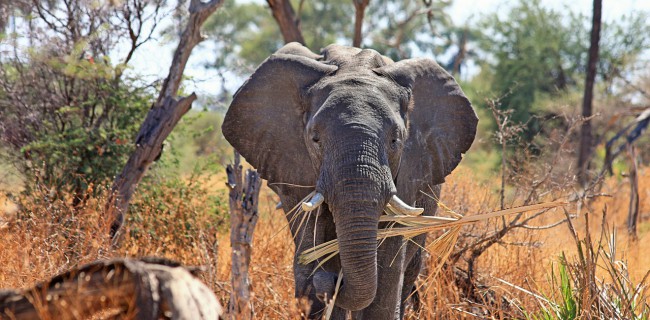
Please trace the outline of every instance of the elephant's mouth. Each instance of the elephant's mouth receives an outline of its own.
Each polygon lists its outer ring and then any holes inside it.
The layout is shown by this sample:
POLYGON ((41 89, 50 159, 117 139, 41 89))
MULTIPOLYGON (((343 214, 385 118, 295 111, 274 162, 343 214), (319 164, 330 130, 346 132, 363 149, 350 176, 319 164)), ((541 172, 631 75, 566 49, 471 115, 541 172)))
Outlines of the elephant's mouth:
MULTIPOLYGON (((396 195, 393 195, 387 204, 385 209, 396 214, 406 215, 411 216, 416 216, 422 214, 424 208, 419 208, 413 207, 407 204, 396 195)), ((301 207, 305 212, 309 212, 314 210, 318 208, 324 201, 324 196, 320 192, 316 192, 308 201, 303 201, 301 207)))
MULTIPOLYGON (((384 205, 366 198, 372 198, 372 193, 365 194, 352 191, 347 194, 355 194, 359 196, 343 201, 327 202, 328 209, 332 210, 334 221, 339 248, 340 268, 338 277, 331 269, 315 270, 312 280, 316 296, 324 302, 327 297, 332 297, 339 283, 341 284, 336 301, 338 307, 348 310, 360 310, 370 305, 375 298, 378 284, 377 251, 378 215, 363 213, 372 213, 382 210, 389 214, 414 216, 422 213, 423 209, 410 206, 393 193, 384 205)), ((315 190, 309 198, 301 203, 301 208, 307 212, 315 210, 325 203, 325 195, 315 190)), ((363 190, 370 189, 362 185, 363 190)))

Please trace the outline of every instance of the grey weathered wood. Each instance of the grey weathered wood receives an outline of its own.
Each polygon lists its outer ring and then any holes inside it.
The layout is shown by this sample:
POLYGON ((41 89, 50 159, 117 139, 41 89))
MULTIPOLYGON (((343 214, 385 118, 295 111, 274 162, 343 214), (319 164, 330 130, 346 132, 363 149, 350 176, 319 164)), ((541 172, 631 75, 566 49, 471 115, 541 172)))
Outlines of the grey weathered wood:
POLYGON ((203 39, 200 30, 203 23, 217 8, 223 4, 223 0, 213 0, 204 3, 199 0, 192 0, 189 9, 189 19, 173 57, 168 76, 164 82, 157 100, 152 106, 145 120, 141 126, 135 142, 137 146, 122 171, 116 178, 112 186, 106 205, 106 213, 113 222, 111 226, 111 236, 118 241, 125 214, 136 187, 152 163, 159 158, 162 151, 163 143, 181 118, 190 108, 193 101, 198 97, 193 93, 186 97, 176 97, 185 67, 193 48, 203 39))
POLYGON ((222 308, 213 292, 193 275, 196 270, 185 268, 175 262, 163 259, 150 258, 141 260, 123 259, 97 261, 54 277, 29 289, 0 291, 0 319, 87 319, 99 313, 116 317, 152 320, 166 316, 175 319, 219 319, 223 313, 222 308))
POLYGON ((232 319, 253 319, 253 310, 250 301, 250 288, 249 269, 253 237, 254 230, 258 219, 258 202, 261 185, 261 178, 255 170, 247 170, 245 180, 242 182, 242 168, 239 155, 236 151, 234 164, 227 166, 227 172, 230 202, 231 234, 230 238, 232 250, 232 262, 231 277, 232 289, 229 306, 229 313, 232 319))

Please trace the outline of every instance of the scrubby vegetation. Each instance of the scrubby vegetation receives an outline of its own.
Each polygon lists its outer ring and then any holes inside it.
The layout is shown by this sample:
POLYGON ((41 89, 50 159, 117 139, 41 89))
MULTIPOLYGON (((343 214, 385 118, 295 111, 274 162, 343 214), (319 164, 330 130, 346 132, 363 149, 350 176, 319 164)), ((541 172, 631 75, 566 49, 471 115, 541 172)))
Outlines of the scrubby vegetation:
MULTIPOLYGON (((466 271, 469 254, 452 260, 468 247, 477 248, 476 240, 502 228, 503 221, 497 219, 465 228, 450 260, 439 274, 432 277, 426 270, 419 279, 418 304, 411 304, 408 318, 474 318, 479 317, 547 319, 573 319, 590 315, 598 318, 643 319, 648 317, 647 277, 650 256, 643 254, 650 235, 650 223, 644 218, 639 226, 639 239, 633 242, 625 231, 628 203, 628 187, 615 178, 610 178, 603 184, 602 195, 578 209, 575 202, 565 208, 574 216, 571 228, 566 222, 554 228, 540 229, 544 226, 567 218, 562 210, 548 212, 525 228, 513 229, 474 260, 474 275, 470 283, 466 271)), ((112 248, 107 230, 109 222, 102 216, 102 197, 93 198, 81 211, 60 200, 42 202, 22 197, 21 208, 14 216, 5 216, 0 227, 4 235, 0 240, 1 253, 0 287, 26 287, 76 266, 102 258, 129 256, 155 256, 171 258, 188 265, 206 266, 202 278, 217 294, 223 304, 227 305, 230 284, 229 237, 227 227, 227 208, 212 196, 225 192, 223 175, 179 181, 175 184, 143 189, 134 201, 133 212, 127 224, 127 237, 119 248, 112 248)), ((274 209, 276 198, 266 189, 260 197, 261 215, 255 234, 251 274, 253 285, 255 315, 260 318, 298 318, 302 305, 293 298, 292 271, 293 244, 282 212, 274 209)), ((446 206, 466 215, 485 213, 499 209, 498 178, 494 177, 491 182, 478 182, 471 168, 463 167, 449 179, 441 200, 446 206)), ((644 169, 641 189, 648 190, 648 172, 644 169)), ((647 212, 650 204, 647 196, 641 205, 642 212, 647 212)), ((517 196, 508 200, 520 204, 525 199, 517 196)), ((436 256, 429 256, 430 263, 436 263, 436 256)))
MULTIPOLYGON (((590 119, 594 135, 587 182, 579 185, 575 179, 580 126, 587 120, 580 116, 589 43, 590 17, 546 7, 541 1, 520 1, 509 6, 505 14, 487 13, 461 25, 450 20, 448 2, 371 0, 367 9, 363 45, 397 59, 420 55, 434 57, 458 78, 481 118, 476 142, 443 188, 441 206, 463 215, 479 215, 504 208, 553 201, 566 201, 565 207, 494 219, 463 227, 450 255, 438 273, 438 256, 430 253, 407 312, 408 319, 518 318, 531 319, 650 319, 649 280, 650 206, 650 137, 633 122, 650 104, 650 76, 647 72, 650 26, 647 12, 631 12, 624 18, 603 23, 594 104, 597 115, 590 119), (630 226, 633 178, 638 182, 636 228, 630 226), (621 154, 610 162, 610 155, 620 146, 621 154)), ((224 165, 230 161, 233 152, 219 131, 224 109, 233 93, 226 88, 236 87, 254 66, 285 42, 269 8, 255 2, 226 1, 205 26, 215 51, 205 65, 219 73, 222 84, 215 83, 215 97, 202 97, 166 140, 163 153, 139 185, 127 215, 123 242, 114 247, 109 236, 110 220, 106 215, 107 190, 135 147, 134 137, 161 84, 146 80, 131 60, 145 42, 177 36, 170 24, 183 22, 185 2, 127 0, 97 5, 91 0, 0 2, 0 189, 0 288, 24 288, 76 266, 103 258, 156 256, 207 267, 201 278, 227 306, 230 292, 230 250, 224 165)), ((299 318, 306 302, 294 300, 292 264, 293 245, 283 213, 275 208, 278 198, 266 187, 260 196, 261 217, 255 233, 251 269, 255 318, 299 318)), ((305 43, 316 51, 323 45, 352 37, 353 1, 293 2, 305 43)))

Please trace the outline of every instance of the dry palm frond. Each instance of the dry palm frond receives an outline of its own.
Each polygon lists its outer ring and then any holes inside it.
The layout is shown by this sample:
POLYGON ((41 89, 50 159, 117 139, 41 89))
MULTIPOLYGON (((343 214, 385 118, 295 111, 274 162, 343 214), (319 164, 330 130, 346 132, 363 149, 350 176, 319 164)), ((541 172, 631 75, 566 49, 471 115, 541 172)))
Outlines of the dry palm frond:
POLYGON ((455 225, 448 230, 442 235, 434 240, 428 247, 428 252, 435 258, 433 271, 428 275, 426 279, 419 284, 416 290, 411 293, 411 295, 419 290, 424 285, 431 282, 429 280, 437 275, 443 267, 444 263, 452 252, 457 241, 462 227, 462 225, 455 225))
MULTIPOLYGON (((379 222, 394 222, 402 225, 405 227, 391 227, 379 230, 377 236, 378 240, 382 240, 388 237, 402 236, 408 239, 433 231, 452 228, 433 242, 431 252, 439 257, 444 261, 455 244, 459 233, 462 226, 496 217, 536 210, 548 209, 560 206, 565 204, 565 202, 556 201, 501 210, 485 214, 470 216, 462 216, 454 212, 440 203, 438 204, 445 210, 460 218, 426 216, 382 215, 379 222)), ((339 248, 337 238, 309 249, 302 252, 299 258, 299 262, 303 264, 308 264, 322 257, 327 257, 319 265, 330 259, 338 253, 339 248)))
POLYGON ((429 277, 434 277, 441 269, 443 264, 447 259, 451 253, 458 239, 462 226, 463 225, 456 225, 447 231, 441 236, 437 238, 428 246, 428 250, 431 254, 436 256, 436 267, 429 277))

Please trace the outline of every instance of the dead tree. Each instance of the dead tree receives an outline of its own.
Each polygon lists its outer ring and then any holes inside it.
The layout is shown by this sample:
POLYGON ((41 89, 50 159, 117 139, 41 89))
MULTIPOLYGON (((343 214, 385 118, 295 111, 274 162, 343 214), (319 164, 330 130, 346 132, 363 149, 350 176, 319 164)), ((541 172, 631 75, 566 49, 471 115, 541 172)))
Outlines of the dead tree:
POLYGON ((258 218, 258 203, 261 181, 259 174, 253 170, 247 170, 245 180, 242 182, 242 168, 239 155, 236 151, 234 164, 227 166, 228 186, 230 190, 229 197, 231 228, 232 265, 231 276, 232 289, 229 306, 229 314, 234 319, 252 319, 253 311, 250 302, 250 282, 248 273, 250 261, 253 235, 258 218))
POLYGON ((59 275, 32 288, 21 290, 0 290, 0 319, 97 319, 101 318, 120 319, 160 319, 164 318, 181 319, 219 319, 223 313, 217 298, 209 288, 195 277, 198 268, 186 268, 173 261, 155 258, 141 260, 121 259, 95 262, 59 275))
POLYGON ((193 48, 203 40, 200 30, 204 22, 217 8, 223 4, 223 0, 213 0, 204 3, 199 0, 192 0, 189 7, 189 17, 186 28, 182 34, 171 64, 168 76, 164 82, 157 100, 152 106, 145 119, 135 140, 136 147, 122 171, 114 181, 106 205, 106 213, 113 222, 110 230, 112 238, 118 241, 120 232, 129 203, 137 185, 153 162, 159 159, 162 151, 164 141, 181 118, 190 109, 192 102, 198 97, 193 93, 186 97, 176 97, 185 67, 193 48))

